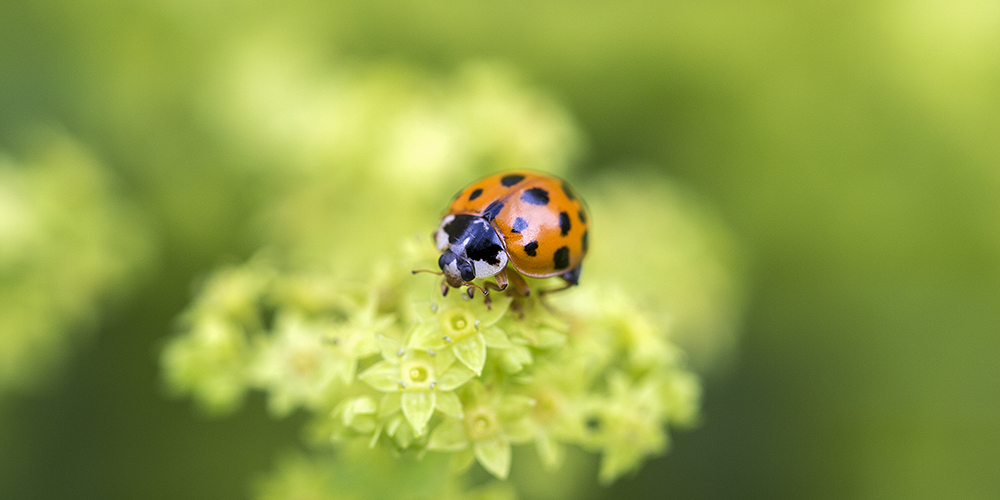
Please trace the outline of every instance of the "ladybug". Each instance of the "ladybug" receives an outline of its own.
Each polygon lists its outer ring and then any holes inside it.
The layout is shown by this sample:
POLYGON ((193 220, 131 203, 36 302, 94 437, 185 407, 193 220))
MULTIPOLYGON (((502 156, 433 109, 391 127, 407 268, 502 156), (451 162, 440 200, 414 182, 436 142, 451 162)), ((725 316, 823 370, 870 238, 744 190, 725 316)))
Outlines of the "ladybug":
POLYGON ((503 291, 512 281, 520 295, 527 295, 530 291, 521 275, 536 278, 559 276, 565 281, 564 289, 578 284, 582 261, 588 250, 588 213, 584 203, 564 180, 546 174, 519 171, 501 173, 478 180, 460 191, 450 205, 439 227, 434 234, 434 240, 441 253, 438 264, 444 277, 442 291, 445 295, 450 287, 468 286, 469 297, 478 289, 488 296, 488 288, 503 291), (474 279, 494 277, 497 283, 489 283, 483 288, 471 283, 474 279))

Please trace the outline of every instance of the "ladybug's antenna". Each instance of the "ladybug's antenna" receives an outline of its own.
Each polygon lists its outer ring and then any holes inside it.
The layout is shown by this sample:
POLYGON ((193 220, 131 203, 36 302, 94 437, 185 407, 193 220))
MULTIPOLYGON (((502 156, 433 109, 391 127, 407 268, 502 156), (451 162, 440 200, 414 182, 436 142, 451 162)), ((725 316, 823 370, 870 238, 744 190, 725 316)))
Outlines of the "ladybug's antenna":
POLYGON ((420 270, 412 270, 411 272, 412 274, 427 273, 431 274, 438 275, 438 276, 443 275, 443 272, 424 269, 420 270))

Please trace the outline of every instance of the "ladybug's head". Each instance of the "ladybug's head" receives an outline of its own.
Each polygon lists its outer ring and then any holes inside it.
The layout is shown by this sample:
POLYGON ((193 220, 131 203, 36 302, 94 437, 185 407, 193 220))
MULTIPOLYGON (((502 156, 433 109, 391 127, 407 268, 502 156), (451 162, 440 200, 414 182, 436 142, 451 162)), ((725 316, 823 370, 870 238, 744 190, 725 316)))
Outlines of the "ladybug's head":
POLYGON ((460 287, 476 278, 475 268, 470 260, 464 257, 460 257, 449 249, 446 249, 439 258, 438 264, 444 275, 445 279, 450 286, 455 287, 460 287))
POLYGON ((494 276, 505 268, 508 258, 501 240, 496 230, 488 220, 480 216, 468 214, 446 215, 434 236, 437 245, 442 254, 438 263, 448 284, 453 287, 461 287, 476 278, 484 278, 494 276))

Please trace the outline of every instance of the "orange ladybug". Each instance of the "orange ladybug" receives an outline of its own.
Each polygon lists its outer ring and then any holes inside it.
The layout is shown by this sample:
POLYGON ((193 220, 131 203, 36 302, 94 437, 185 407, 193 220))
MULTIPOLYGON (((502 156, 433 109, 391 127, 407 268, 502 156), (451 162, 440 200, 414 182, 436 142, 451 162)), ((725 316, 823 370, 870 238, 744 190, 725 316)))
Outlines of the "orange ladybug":
POLYGON ((495 277, 496 283, 486 283, 487 288, 505 290, 512 280, 522 295, 530 293, 521 275, 536 278, 559 276, 566 282, 565 288, 578 284, 582 261, 588 250, 588 213, 584 203, 564 180, 544 174, 531 172, 506 172, 484 178, 463 189, 451 203, 433 239, 441 253, 438 264, 444 276, 442 291, 446 294, 449 287, 468 286, 470 298, 478 288, 486 295, 488 290, 471 283, 473 279, 495 277), (508 265, 516 271, 508 273, 508 265))

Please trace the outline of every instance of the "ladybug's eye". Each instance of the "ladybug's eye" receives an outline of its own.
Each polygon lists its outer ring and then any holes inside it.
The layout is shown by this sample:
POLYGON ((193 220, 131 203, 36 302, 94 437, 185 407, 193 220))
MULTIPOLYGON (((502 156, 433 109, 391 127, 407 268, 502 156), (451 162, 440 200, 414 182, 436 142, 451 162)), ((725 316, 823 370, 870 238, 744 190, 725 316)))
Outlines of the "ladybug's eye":
POLYGON ((464 281, 471 281, 476 278, 473 268, 470 266, 461 268, 461 276, 464 281))

